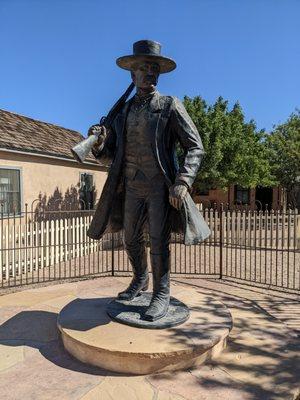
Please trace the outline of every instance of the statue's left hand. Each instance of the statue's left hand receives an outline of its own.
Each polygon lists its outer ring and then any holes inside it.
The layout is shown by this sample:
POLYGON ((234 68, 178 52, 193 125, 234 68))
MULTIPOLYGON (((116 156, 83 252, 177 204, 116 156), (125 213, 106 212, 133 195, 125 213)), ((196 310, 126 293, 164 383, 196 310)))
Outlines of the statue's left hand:
POLYGON ((176 183, 170 187, 169 190, 169 201, 172 206, 178 210, 182 207, 183 201, 187 193, 187 188, 184 184, 176 183))

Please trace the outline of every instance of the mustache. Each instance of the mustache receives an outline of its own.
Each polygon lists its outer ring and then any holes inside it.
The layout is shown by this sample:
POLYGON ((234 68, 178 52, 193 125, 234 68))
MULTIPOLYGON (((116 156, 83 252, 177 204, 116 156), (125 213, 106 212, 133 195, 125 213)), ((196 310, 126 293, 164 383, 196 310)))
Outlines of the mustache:
POLYGON ((153 75, 146 75, 144 79, 146 81, 156 82, 157 80, 157 78, 153 75))

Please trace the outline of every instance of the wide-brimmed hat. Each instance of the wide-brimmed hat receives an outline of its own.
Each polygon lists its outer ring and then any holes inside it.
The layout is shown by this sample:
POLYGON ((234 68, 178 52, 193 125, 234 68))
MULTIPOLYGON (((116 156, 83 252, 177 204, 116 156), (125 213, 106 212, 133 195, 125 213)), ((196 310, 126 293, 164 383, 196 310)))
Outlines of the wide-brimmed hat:
POLYGON ((161 56, 161 44, 157 42, 149 40, 141 40, 133 43, 133 53, 134 54, 120 57, 116 61, 117 65, 122 68, 128 70, 132 70, 134 65, 137 60, 150 61, 159 64, 160 68, 160 73, 166 73, 171 71, 175 69, 176 65, 175 61, 167 57, 161 56))

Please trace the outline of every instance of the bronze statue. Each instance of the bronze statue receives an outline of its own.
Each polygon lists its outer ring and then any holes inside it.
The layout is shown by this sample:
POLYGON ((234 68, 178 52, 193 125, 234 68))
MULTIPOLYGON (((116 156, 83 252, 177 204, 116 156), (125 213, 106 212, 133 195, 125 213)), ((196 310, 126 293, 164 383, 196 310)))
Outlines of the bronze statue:
POLYGON ((108 129, 100 125, 93 125, 89 130, 89 135, 96 134, 100 136, 93 148, 93 155, 100 160, 108 159, 112 160, 107 179, 93 219, 88 231, 89 238, 99 239, 107 232, 117 232, 124 228, 124 243, 133 271, 133 277, 129 287, 118 295, 119 299, 131 301, 142 291, 147 290, 149 280, 144 235, 144 229, 148 228, 150 243, 150 256, 153 278, 153 292, 151 302, 143 318, 149 321, 154 321, 165 316, 168 310, 170 295, 170 255, 169 246, 171 232, 183 232, 185 245, 195 244, 205 239, 211 232, 188 193, 194 180, 204 153, 202 143, 197 129, 180 101, 176 97, 162 95, 156 90, 159 74, 170 72, 176 68, 176 62, 160 54, 161 47, 159 43, 148 40, 141 40, 133 44, 133 54, 118 58, 116 62, 118 66, 131 72, 131 76, 136 88, 136 94, 127 102, 108 129), (178 165, 175 148, 178 142, 184 151, 184 159, 182 165, 178 165))

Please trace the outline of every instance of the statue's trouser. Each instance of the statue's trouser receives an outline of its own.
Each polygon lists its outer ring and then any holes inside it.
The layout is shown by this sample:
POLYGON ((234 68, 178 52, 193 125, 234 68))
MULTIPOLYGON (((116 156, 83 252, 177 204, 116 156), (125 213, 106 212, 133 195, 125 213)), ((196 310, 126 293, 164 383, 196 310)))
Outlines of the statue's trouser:
MULTIPOLYGON (((124 233, 124 241, 126 250, 133 269, 134 276, 133 281, 141 282, 147 278, 148 273, 145 246, 145 241, 143 232, 146 221, 148 223, 148 227, 150 243, 150 255, 153 277, 153 289, 152 308, 155 315, 165 314, 169 303, 170 291, 169 286, 170 264, 169 247, 171 228, 169 217, 170 213, 169 194, 163 175, 157 175, 150 180, 138 172, 134 180, 126 178, 125 185, 124 233)), ((153 319, 150 315, 148 319, 153 319)), ((151 311, 151 304, 150 307, 148 311, 151 311)))

